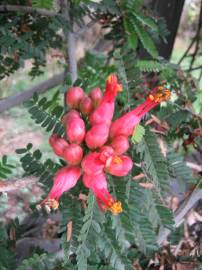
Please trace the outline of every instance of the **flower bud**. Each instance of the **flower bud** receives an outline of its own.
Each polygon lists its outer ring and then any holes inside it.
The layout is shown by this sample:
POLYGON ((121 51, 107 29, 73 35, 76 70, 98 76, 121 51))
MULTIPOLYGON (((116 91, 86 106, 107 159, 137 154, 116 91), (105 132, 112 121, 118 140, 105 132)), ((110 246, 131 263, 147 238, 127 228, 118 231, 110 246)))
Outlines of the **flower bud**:
POLYGON ((53 134, 49 139, 49 143, 52 147, 55 154, 59 156, 62 156, 63 152, 66 147, 68 147, 68 144, 66 140, 58 136, 57 134, 53 134))
POLYGON ((110 146, 103 146, 100 150, 100 160, 105 163, 106 161, 109 157, 114 155, 114 149, 110 146))
POLYGON ((54 182, 52 187, 48 195, 41 203, 42 206, 44 204, 49 211, 51 209, 49 208, 57 209, 59 205, 59 202, 58 202, 62 194, 70 189, 75 186, 81 175, 81 169, 78 167, 72 166, 68 166, 70 167, 64 167, 58 170, 54 177, 54 182))
POLYGON ((92 126, 92 127, 86 134, 85 141, 89 149, 95 149, 103 146, 106 142, 108 138, 109 132, 109 126, 105 124, 99 124, 92 126))
POLYGON ((95 87, 97 88, 92 89, 89 94, 89 96, 92 100, 93 106, 95 108, 99 105, 103 97, 103 95, 101 89, 99 87, 95 87))
POLYGON ((113 139, 111 144, 111 148, 112 146, 114 150, 117 155, 121 155, 127 151, 129 147, 129 142, 127 137, 125 136, 119 135, 121 136, 118 136, 114 138, 113 139))
POLYGON ((92 102, 91 98, 86 96, 87 97, 83 97, 81 101, 79 106, 80 108, 81 113, 86 116, 86 115, 90 114, 93 108, 92 102))
POLYGON ((79 144, 82 142, 85 136, 85 125, 84 121, 80 118, 75 117, 70 120, 69 120, 66 128, 66 132, 68 140, 72 143, 79 144))
POLYGON ((84 93, 82 88, 78 87, 70 87, 67 91, 65 95, 65 100, 67 105, 71 108, 78 108, 79 106, 79 104, 81 100, 84 96, 84 93))
POLYGON ((72 144, 70 145, 66 148, 65 149, 63 153, 63 158, 71 165, 76 165, 80 163, 82 159, 83 155, 83 149, 78 145, 76 144, 72 144))
POLYGON ((68 121, 72 119, 73 118, 80 118, 80 116, 79 112, 75 110, 72 110, 68 112, 63 115, 61 119, 61 121, 65 126, 68 122, 68 121))

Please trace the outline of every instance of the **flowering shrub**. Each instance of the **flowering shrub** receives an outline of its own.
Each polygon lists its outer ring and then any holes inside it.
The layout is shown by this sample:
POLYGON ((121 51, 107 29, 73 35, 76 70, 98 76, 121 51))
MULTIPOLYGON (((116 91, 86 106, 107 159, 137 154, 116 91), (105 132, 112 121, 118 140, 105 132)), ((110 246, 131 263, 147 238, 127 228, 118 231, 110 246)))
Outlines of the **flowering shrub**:
POLYGON ((115 106, 115 101, 117 94, 123 90, 123 86, 119 83, 116 75, 111 75, 107 78, 106 87, 103 97, 100 89, 96 88, 91 91, 89 96, 85 96, 83 89, 79 87, 72 87, 66 92, 65 99, 66 103, 71 110, 61 118, 66 130, 66 139, 54 134, 50 137, 49 142, 52 147, 55 154, 61 157, 67 162, 67 166, 59 169, 55 175, 53 186, 47 197, 42 203, 49 208, 57 209, 59 204, 59 199, 62 194, 75 186, 82 174, 84 186, 92 190, 99 206, 102 211, 109 210, 115 215, 122 212, 122 207, 121 202, 112 197, 107 188, 107 174, 120 177, 125 176, 130 172, 133 166, 133 162, 131 158, 125 154, 129 148, 129 138, 132 134, 144 115, 150 110, 155 107, 161 102, 170 99, 170 91, 161 86, 155 87, 148 96, 145 101, 134 109, 112 122, 115 106), (87 129, 90 123, 90 127, 87 131, 87 129))

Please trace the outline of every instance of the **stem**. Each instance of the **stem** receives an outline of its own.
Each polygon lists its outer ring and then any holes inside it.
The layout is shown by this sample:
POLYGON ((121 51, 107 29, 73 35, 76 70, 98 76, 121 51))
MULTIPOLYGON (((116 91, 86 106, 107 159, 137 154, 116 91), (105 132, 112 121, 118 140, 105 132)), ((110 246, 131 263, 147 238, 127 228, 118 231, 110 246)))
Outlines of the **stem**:
POLYGON ((57 12, 47 10, 47 9, 38 8, 34 8, 29 6, 12 5, 0 5, 0 12, 14 12, 31 13, 35 13, 41 15, 52 17, 53 17, 60 14, 55 13, 57 12))
POLYGON ((73 83, 77 78, 77 69, 76 50, 76 45, 75 36, 73 32, 73 21, 70 17, 69 12, 69 5, 68 0, 63 0, 63 4, 64 16, 69 23, 70 26, 68 30, 64 28, 65 29, 63 29, 66 42, 66 61, 68 65, 68 70, 70 74, 73 83))
POLYGON ((36 85, 35 85, 29 89, 20 93, 18 93, 12 96, 10 96, 4 99, 0 99, 0 112, 2 112, 13 107, 18 105, 29 99, 33 96, 34 93, 41 93, 46 91, 54 87, 63 83, 64 79, 64 72, 61 73, 56 75, 51 78, 36 85))
POLYGON ((0 182, 0 192, 11 192, 15 190, 19 190, 25 187, 30 186, 33 184, 36 184, 37 180, 38 179, 32 176, 30 176, 25 178, 19 179, 18 179, 3 181, 0 182))

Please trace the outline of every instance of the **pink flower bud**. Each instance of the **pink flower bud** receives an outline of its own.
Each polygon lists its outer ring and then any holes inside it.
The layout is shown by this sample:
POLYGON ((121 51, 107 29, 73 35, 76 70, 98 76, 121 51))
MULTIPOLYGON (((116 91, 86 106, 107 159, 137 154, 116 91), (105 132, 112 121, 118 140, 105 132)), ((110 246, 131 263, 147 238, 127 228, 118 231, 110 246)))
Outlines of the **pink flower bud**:
POLYGON ((61 121, 65 126, 68 122, 68 121, 72 119, 73 118, 80 118, 80 116, 79 112, 75 110, 72 110, 68 112, 63 115, 61 119, 61 121))
POLYGON ((90 114, 93 109, 92 101, 91 98, 86 96, 87 97, 83 97, 80 103, 80 110, 83 115, 87 115, 90 114))
POLYGON ((109 132, 109 126, 105 124, 99 124, 92 126, 92 127, 86 134, 85 141, 88 147, 88 148, 93 149, 99 148, 99 147, 103 146, 106 142, 108 138, 109 132))
POLYGON ((80 145, 74 144, 69 145, 66 149, 65 147, 63 154, 63 158, 71 165, 77 165, 81 162, 83 155, 83 150, 80 145))
POLYGON ((57 171, 57 172, 54 178, 54 183, 52 188, 49 193, 47 197, 41 204, 44 204, 48 206, 48 207, 52 207, 53 209, 57 209, 59 205, 58 201, 60 197, 63 193, 67 191, 76 185, 77 182, 81 175, 81 169, 78 167, 73 167, 69 166, 71 167, 64 167, 57 171))
POLYGON ((127 137, 125 136, 119 135, 121 136, 118 136, 114 138, 113 139, 111 145, 112 146, 114 150, 117 155, 121 155, 127 151, 129 147, 129 142, 127 137))
POLYGON ((49 141, 49 143, 52 147, 55 154, 59 156, 62 156, 63 152, 66 147, 68 147, 68 145, 67 141, 57 135, 58 134, 52 134, 54 135, 50 136, 49 141))
POLYGON ((69 120, 66 128, 66 132, 68 140, 72 143, 80 144, 83 140, 85 136, 85 125, 84 121, 80 118, 74 118, 76 117, 72 118, 69 120))
POLYGON ((82 161, 82 168, 85 174, 90 174, 96 175, 102 173, 104 168, 104 164, 100 159, 100 153, 96 152, 91 152, 84 157, 82 161))
POLYGON ((89 94, 89 96, 92 100, 93 106, 95 108, 99 105, 103 97, 103 95, 101 89, 99 87, 95 87, 97 88, 92 89, 89 94))
POLYGON ((81 100, 84 96, 84 93, 82 88, 78 87, 70 87, 67 91, 65 95, 65 100, 67 105, 71 108, 78 108, 79 106, 79 104, 81 100))
POLYGON ((114 149, 110 146, 103 146, 100 150, 100 160, 105 163, 106 161, 109 157, 114 155, 114 149))

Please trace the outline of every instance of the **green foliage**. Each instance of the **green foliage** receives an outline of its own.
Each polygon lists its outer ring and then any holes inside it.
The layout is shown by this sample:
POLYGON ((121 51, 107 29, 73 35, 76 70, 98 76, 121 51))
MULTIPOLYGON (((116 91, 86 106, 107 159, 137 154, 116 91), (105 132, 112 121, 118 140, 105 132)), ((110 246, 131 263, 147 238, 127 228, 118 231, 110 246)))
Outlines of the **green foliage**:
POLYGON ((137 67, 143 72, 159 72, 167 68, 167 64, 162 62, 161 60, 161 62, 152 60, 138 60, 137 63, 137 67))
POLYGON ((158 27, 154 20, 151 17, 145 16, 141 10, 141 8, 142 2, 138 3, 137 1, 133 0, 128 0, 123 2, 121 6, 123 14, 124 26, 125 30, 128 35, 128 37, 129 45, 134 49, 138 48, 137 47, 137 39, 139 39, 141 43, 141 44, 146 50, 153 58, 157 58, 158 54, 154 42, 151 37, 151 35, 148 31, 150 28, 150 30, 157 31, 158 27), (148 27, 149 29, 148 29, 144 27, 148 27))
POLYGON ((35 123, 39 124, 43 127, 46 128, 46 131, 55 133, 59 135, 64 135, 64 127, 59 119, 61 119, 60 118, 64 112, 64 108, 58 104, 57 100, 59 92, 56 92, 51 99, 52 100, 47 100, 46 96, 40 99, 39 98, 37 94, 34 94, 33 99, 25 103, 28 108, 28 110, 31 115, 31 118, 35 120, 35 123))
POLYGON ((79 234, 82 226, 82 220, 83 216, 81 210, 81 206, 79 202, 75 200, 68 196, 65 196, 62 201, 61 205, 62 215, 62 219, 60 227, 60 232, 63 233, 62 237, 61 242, 65 255, 64 260, 65 264, 68 264, 70 260, 70 256, 71 256, 76 253, 77 248, 79 244, 78 239, 79 234), (72 221, 72 228, 71 237, 68 242, 67 240, 67 224, 72 221))
POLYGON ((131 138, 131 140, 133 144, 140 143, 142 139, 145 134, 145 130, 143 126, 139 125, 137 125, 133 132, 133 134, 131 138))
POLYGON ((15 255, 12 250, 12 246, 10 244, 8 240, 9 240, 9 235, 8 237, 7 229, 3 223, 0 223, 0 269, 3 270, 11 270, 15 268, 15 255))
POLYGON ((192 171, 189 167, 188 168, 183 160, 183 158, 170 147, 167 154, 168 166, 170 174, 172 177, 177 179, 181 185, 185 185, 189 183, 195 183, 196 181, 197 180, 193 178, 192 171))
POLYGON ((126 47, 122 48, 124 49, 118 51, 118 50, 114 53, 115 61, 118 73, 119 76, 124 87, 124 90, 122 95, 117 97, 119 103, 123 104, 124 108, 124 109, 128 109, 133 106, 135 105, 133 101, 132 94, 139 90, 140 78, 140 71, 136 64, 137 64, 135 59, 136 57, 136 53, 135 55, 134 51, 130 50, 126 47))
POLYGON ((12 175, 12 169, 16 167, 14 166, 13 165, 8 163, 8 160, 6 155, 5 154, 2 158, 2 160, 0 162, 0 178, 2 179, 6 179, 11 173, 12 175))
POLYGON ((46 183, 50 185, 52 184, 52 179, 55 172, 59 169, 60 165, 56 163, 55 163, 50 159, 45 160, 47 161, 42 161, 43 157, 41 151, 38 149, 31 151, 32 149, 32 144, 28 144, 26 148, 18 149, 15 151, 19 154, 23 154, 23 155, 20 159, 21 165, 25 172, 25 175, 34 175, 38 177, 39 177, 39 181, 46 183))
POLYGON ((157 139, 154 133, 150 132, 149 129, 146 129, 145 135, 143 139, 139 144, 136 149, 137 153, 139 153, 142 161, 142 168, 148 180, 149 181, 154 184, 156 190, 161 194, 169 190, 169 175, 166 163, 166 161, 161 152, 158 145, 157 139))
MULTIPOLYGON (((57 32, 61 27, 62 23, 58 19, 57 17, 51 19, 44 16, 24 14, 19 14, 16 16, 12 13, 6 14, 0 13, 0 47, 2 48, 0 54, 0 78, 3 78, 14 72, 20 68, 24 66, 25 60, 30 59, 34 59, 32 68, 29 74, 33 77, 40 75, 43 71, 44 67, 46 63, 46 53, 49 48, 61 48, 62 43, 61 36, 57 32)), ((44 1, 35 1, 35 3, 43 2, 50 3, 50 0, 44 1)))
MULTIPOLYGON (((169 124, 170 128, 167 135, 170 144, 167 156, 163 156, 159 148, 157 136, 148 129, 138 125, 132 137, 132 145, 128 152, 135 162, 131 173, 125 177, 120 178, 107 175, 109 191, 118 200, 122 203, 123 211, 120 215, 114 216, 110 213, 102 213, 98 208, 96 200, 91 190, 88 194, 87 201, 80 199, 79 194, 87 194, 80 180, 76 186, 61 197, 59 210, 62 217, 58 237, 61 237, 61 247, 65 254, 58 266, 55 258, 45 254, 34 254, 19 265, 18 270, 29 269, 37 269, 46 270, 53 269, 84 270, 132 270, 134 261, 143 257, 149 260, 158 250, 157 238, 160 230, 164 228, 173 229, 173 213, 167 206, 166 198, 173 179, 182 183, 194 182, 191 171, 184 165, 183 158, 172 150, 172 139, 177 138, 176 131, 181 125, 190 123, 191 113, 186 111, 182 108, 187 101, 178 96, 175 110, 172 103, 157 109, 159 118, 169 124), (134 180, 134 175, 144 172, 144 179, 134 180), (153 189, 145 188, 143 184, 154 184, 153 189)), ((79 61, 79 79, 73 84, 82 86, 87 94, 94 87, 100 86, 104 90, 106 77, 113 72, 117 72, 124 87, 123 93, 117 96, 116 105, 116 117, 136 106, 147 93, 143 90, 145 82, 148 86, 153 72, 161 75, 151 82, 151 87, 159 81, 169 77, 168 87, 172 88, 173 77, 176 72, 176 67, 158 58, 155 42, 166 35, 165 24, 160 24, 161 19, 155 19, 151 13, 144 6, 142 0, 130 0, 124 1, 104 0, 96 2, 88 0, 84 1, 76 0, 70 2, 70 17, 78 27, 83 27, 85 21, 83 16, 88 15, 106 30, 103 38, 111 41, 110 46, 111 52, 107 51, 107 57, 96 51, 103 51, 99 47, 86 54, 84 58, 79 61), (153 60, 141 59, 140 55, 146 51, 153 60)), ((32 76, 38 76, 41 72, 46 63, 46 54, 48 49, 55 48, 65 57, 60 63, 66 68, 66 63, 61 62, 66 59, 67 43, 64 37, 69 25, 62 19, 62 9, 56 16, 50 18, 36 14, 23 14, 16 16, 11 13, 0 15, 0 44, 3 49, 0 54, 0 77, 2 78, 17 70, 28 59, 33 59, 32 76)), ((60 93, 56 92, 52 98, 39 97, 36 93, 31 100, 26 103, 27 108, 33 120, 48 132, 52 132, 64 137, 65 129, 60 120, 64 112, 64 107, 60 99, 60 93)), ((61 160, 56 162, 50 159, 45 160, 40 149, 33 149, 32 144, 28 144, 25 148, 15 150, 20 155, 20 161, 26 175, 36 175, 43 184, 45 192, 49 191, 55 172, 67 164, 61 160)), ((16 269, 15 261, 5 227, 0 232, 0 269, 5 270, 16 269)), ((12 166, 7 161, 5 156, 0 163, 0 178, 7 178, 12 172, 12 166)), ((32 0, 32 7, 51 9, 55 2, 51 0, 32 0)), ((26 5, 26 1, 16 1, 16 4, 26 5)), ((191 95, 182 89, 187 97, 191 95)), ((72 84, 72 80, 68 80, 68 85, 72 84)), ((180 83, 175 81, 179 89, 180 83)))
POLYGON ((43 270, 54 269, 54 267, 53 260, 50 260, 49 255, 45 254, 39 255, 35 253, 33 256, 27 259, 23 260, 21 264, 18 266, 16 270, 28 270, 26 269, 31 268, 33 270, 43 270))
POLYGON ((53 0, 32 0, 32 3, 33 7, 41 8, 45 8, 49 9, 52 8, 53 2, 53 0))
POLYGON ((76 252, 77 258, 77 264, 78 270, 87 270, 87 259, 90 255, 92 251, 88 248, 90 247, 89 234, 96 236, 96 234, 99 234, 101 230, 99 223, 96 220, 96 210, 97 212, 96 201, 94 196, 90 191, 87 202, 87 207, 85 211, 85 215, 83 219, 83 225, 80 231, 79 238, 78 236, 79 245, 76 252))
POLYGON ((112 66, 106 66, 106 57, 103 55, 91 52, 87 52, 83 60, 82 61, 83 65, 81 65, 81 67, 79 71, 79 79, 73 84, 77 85, 81 85, 86 93, 87 93, 94 88, 99 86, 101 89, 105 89, 105 83, 107 76, 115 71, 115 68, 112 66))

